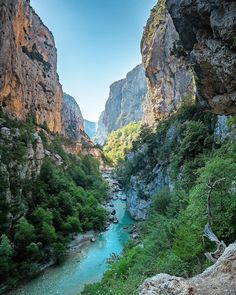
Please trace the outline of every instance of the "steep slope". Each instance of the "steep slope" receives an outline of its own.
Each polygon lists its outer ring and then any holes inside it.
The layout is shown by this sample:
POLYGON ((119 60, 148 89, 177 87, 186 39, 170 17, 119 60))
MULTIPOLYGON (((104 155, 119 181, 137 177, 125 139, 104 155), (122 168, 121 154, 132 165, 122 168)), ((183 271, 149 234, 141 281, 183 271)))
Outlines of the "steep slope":
MULTIPOLYGON (((211 111, 217 113, 234 113, 235 102, 227 98, 228 94, 221 96, 224 101, 220 102, 212 93, 222 84, 216 79, 225 79, 225 87, 227 85, 226 80, 230 81, 231 85, 234 89, 235 66, 236 58, 231 44, 231 52, 227 49, 229 45, 226 36, 222 38, 221 49, 227 53, 227 62, 221 61, 219 55, 223 52, 216 49, 217 55, 210 46, 208 50, 197 43, 197 39, 190 36, 191 31, 195 37, 201 38, 204 46, 219 43, 220 34, 211 35, 213 31, 205 32, 210 17, 211 23, 218 24, 223 31, 221 35, 227 34, 225 27, 229 26, 228 34, 232 37, 232 32, 235 28, 232 16, 236 10, 228 11, 235 6, 228 5, 218 6, 207 5, 204 1, 198 1, 196 6, 192 4, 187 5, 187 1, 169 1, 161 0, 153 9, 144 31, 141 47, 144 65, 148 81, 148 96, 145 102, 144 121, 153 127, 154 122, 160 121, 172 115, 175 110, 196 105, 196 110, 200 108, 206 110, 210 106, 206 99, 200 98, 199 94, 203 86, 203 79, 205 84, 205 90, 210 93, 208 97, 212 103, 211 111), (202 20, 201 25, 196 21, 188 25, 188 17, 184 14, 195 12, 202 15, 198 17, 202 20), (217 112, 213 106, 214 102, 219 103, 218 110, 222 107, 221 111, 217 112), (198 55, 199 63, 202 58, 202 70, 200 70, 201 64, 198 64, 197 57, 194 58, 194 54, 198 55), (192 57, 192 63, 195 67, 192 72, 189 58, 192 57), (203 65, 205 58, 211 58, 207 62, 210 66, 203 65), (220 6, 223 10, 221 16, 217 13, 220 6), (197 85, 195 83, 194 74, 197 78, 197 85), (219 72, 210 72, 213 68, 219 72), (195 102, 196 90, 197 86, 197 99, 195 102), (187 49, 193 51, 187 53, 187 49), (230 106, 227 111, 226 105, 230 106), (191 48, 188 42, 192 43, 191 48), (195 72, 198 66, 199 71, 195 72)), ((173 181, 170 176, 169 160, 165 158, 156 158, 155 165, 143 167, 144 171, 140 168, 130 177, 128 206, 133 217, 139 219, 145 218, 147 210, 151 202, 150 197, 165 186, 173 189, 173 181)), ((178 119, 165 132, 156 144, 169 145, 173 138, 181 138, 178 119)), ((224 134, 218 134, 221 138, 227 137, 227 120, 224 116, 212 117, 211 132, 216 135, 221 128, 224 134)), ((144 162, 149 162, 147 154, 152 152, 145 143, 136 153, 130 155, 129 159, 142 157, 144 162)))
POLYGON ((91 138, 93 138, 95 136, 96 132, 96 122, 94 122, 84 119, 84 129, 87 135, 91 138))
POLYGON ((110 86, 110 92, 109 97, 106 103, 104 112, 101 115, 98 123, 98 127, 96 137, 96 142, 100 144, 104 143, 105 139, 110 132, 119 128, 127 124, 132 121, 138 121, 142 119, 143 113, 143 104, 147 91, 146 80, 142 64, 138 66, 128 73, 125 79, 123 79, 114 83, 110 86))
POLYGON ((62 122, 64 129, 65 135, 69 138, 79 141, 81 140, 81 135, 84 129, 84 121, 80 108, 75 99, 71 96, 65 93, 64 93, 63 97, 62 116, 62 122))
POLYGON ((183 0, 184 1, 167 0, 168 9, 173 20, 174 24, 182 42, 182 50, 186 55, 193 66, 196 77, 197 85, 197 100, 202 109, 218 114, 235 114, 236 112, 236 16, 236 5, 235 1, 228 1, 214 0, 210 1, 202 0, 193 1, 183 0))
POLYGON ((60 111, 61 109, 63 96, 57 73, 57 55, 53 35, 43 23, 39 17, 29 5, 29 1, 21 0, 3 0, 0 4, 0 45, 0 104, 3 111, 11 117, 24 120, 29 116, 34 116, 38 125, 47 125, 49 130, 54 133, 63 131, 60 111))
POLYGON ((150 125, 159 120, 168 116, 180 106, 183 101, 194 99, 195 85, 193 74, 189 65, 185 58, 185 53, 181 53, 181 43, 178 32, 176 30, 172 19, 168 11, 164 0, 160 0, 156 6, 152 10, 143 34, 141 45, 142 58, 148 83, 148 95, 145 102, 144 121, 150 125))
POLYGON ((0 293, 14 287, 20 282, 31 278, 53 263, 62 261, 65 257, 68 243, 73 235, 80 232, 93 229, 100 230, 106 219, 106 211, 100 204, 105 196, 106 186, 99 170, 99 164, 94 157, 101 158, 101 152, 97 150, 83 129, 83 119, 79 107, 74 99, 67 95, 63 96, 56 69, 57 56, 53 37, 51 33, 43 24, 31 7, 29 0, 2 0, 0 4, 0 180, 0 293))

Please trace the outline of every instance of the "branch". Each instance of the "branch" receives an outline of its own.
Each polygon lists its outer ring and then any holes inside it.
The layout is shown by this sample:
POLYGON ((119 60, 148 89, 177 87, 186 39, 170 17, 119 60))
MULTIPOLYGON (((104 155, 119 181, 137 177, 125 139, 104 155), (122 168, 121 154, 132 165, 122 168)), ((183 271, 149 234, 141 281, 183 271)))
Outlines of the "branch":
POLYGON ((213 183, 212 183, 210 178, 209 178, 207 186, 209 188, 208 192, 207 203, 207 209, 208 223, 205 225, 204 230, 204 236, 206 237, 212 242, 216 243, 217 247, 217 250, 214 252, 209 252, 205 253, 206 257, 212 262, 215 263, 217 260, 223 253, 226 247, 225 243, 223 241, 219 241, 218 237, 213 233, 212 228, 213 221, 211 207, 211 196, 212 192, 215 188, 216 185, 226 179, 224 178, 222 178, 217 180, 213 183))

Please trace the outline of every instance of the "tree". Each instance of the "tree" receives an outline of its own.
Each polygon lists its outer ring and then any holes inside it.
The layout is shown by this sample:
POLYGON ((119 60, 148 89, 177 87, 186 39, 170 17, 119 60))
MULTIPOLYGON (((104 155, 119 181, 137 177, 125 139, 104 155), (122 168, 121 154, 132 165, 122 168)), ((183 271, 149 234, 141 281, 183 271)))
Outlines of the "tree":
POLYGON ((35 234, 35 230, 34 226, 27 221, 26 218, 22 217, 20 221, 16 226, 15 235, 15 241, 16 245, 20 248, 25 248, 30 242, 34 242, 36 238, 35 234))
POLYGON ((41 236, 40 234, 42 241, 46 244, 50 244, 56 240, 56 237, 55 228, 51 225, 45 222, 44 221, 42 225, 41 236))
POLYGON ((82 229, 81 230, 81 225, 79 219, 77 217, 73 217, 69 216, 66 221, 63 225, 62 227, 65 232, 70 233, 77 233, 81 231, 82 229))
POLYGON ((37 207, 34 211, 32 215, 33 215, 33 219, 36 225, 37 224, 38 226, 42 226, 42 225, 44 222, 48 224, 52 224, 53 216, 52 212, 48 209, 45 209, 41 207, 37 207))
POLYGON ((12 258, 14 252, 13 247, 8 238, 4 233, 1 237, 0 248, 0 281, 4 281, 8 276, 10 272, 13 267, 13 263, 12 258))

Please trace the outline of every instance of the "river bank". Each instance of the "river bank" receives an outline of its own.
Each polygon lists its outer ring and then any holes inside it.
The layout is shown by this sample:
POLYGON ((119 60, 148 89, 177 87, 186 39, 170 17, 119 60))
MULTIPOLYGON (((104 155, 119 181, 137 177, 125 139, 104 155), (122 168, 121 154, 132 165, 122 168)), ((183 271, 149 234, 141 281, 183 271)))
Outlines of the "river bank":
POLYGON ((110 188, 106 202, 102 205, 114 209, 115 223, 109 219, 109 222, 101 233, 89 232, 76 236, 71 242, 68 247, 68 256, 64 263, 58 266, 54 265, 47 269, 37 277, 23 286, 9 293, 11 295, 37 295, 56 294, 60 295, 64 294, 71 295, 75 295, 82 291, 84 285, 98 281, 101 279, 104 272, 108 268, 107 261, 113 254, 119 255, 122 253, 123 247, 129 237, 129 232, 132 227, 133 221, 126 209, 126 203, 124 199, 124 194, 115 178, 112 177, 110 172, 104 175, 104 178, 107 179, 110 188))

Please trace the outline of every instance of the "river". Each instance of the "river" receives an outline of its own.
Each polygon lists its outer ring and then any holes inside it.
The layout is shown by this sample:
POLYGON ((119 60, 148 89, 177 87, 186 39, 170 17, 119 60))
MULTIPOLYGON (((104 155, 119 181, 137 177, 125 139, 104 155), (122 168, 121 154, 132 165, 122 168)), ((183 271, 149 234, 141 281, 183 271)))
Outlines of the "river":
POLYGON ((104 272, 107 268, 107 259, 114 253, 118 255, 121 254, 124 245, 127 241, 129 236, 126 228, 133 223, 132 219, 126 209, 126 202, 119 199, 112 201, 119 223, 110 225, 107 231, 100 233, 97 237, 95 243, 88 242, 86 243, 75 251, 72 251, 64 263, 58 266, 54 266, 49 268, 43 273, 25 285, 8 294, 11 295, 46 295, 50 294, 55 295, 75 295, 80 293, 86 284, 92 283, 101 280, 104 272))

